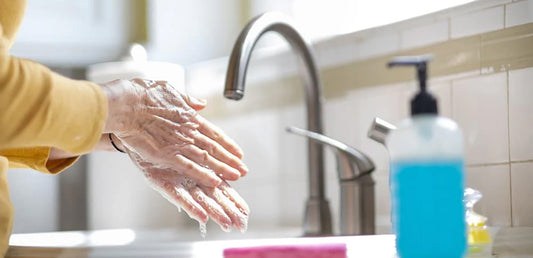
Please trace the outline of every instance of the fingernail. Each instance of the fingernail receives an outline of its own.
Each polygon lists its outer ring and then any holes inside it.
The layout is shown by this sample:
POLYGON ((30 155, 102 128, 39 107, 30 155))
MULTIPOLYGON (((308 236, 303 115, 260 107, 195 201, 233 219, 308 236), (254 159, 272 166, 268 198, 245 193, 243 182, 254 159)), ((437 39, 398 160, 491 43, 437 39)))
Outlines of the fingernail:
POLYGON ((229 173, 225 175, 227 176, 223 177, 227 180, 233 181, 238 180, 241 176, 241 172, 235 169, 234 169, 229 173))
POLYGON ((242 150, 243 149, 237 148, 238 157, 241 159, 243 158, 244 154, 242 150))
POLYGON ((249 172, 249 171, 248 167, 244 164, 241 164, 240 166, 241 176, 243 176, 249 172))
POLYGON ((225 232, 231 232, 232 230, 232 228, 230 224, 225 223, 220 225, 221 229, 225 232))
POLYGON ((193 97, 191 97, 192 100, 195 104, 200 105, 205 105, 207 104, 207 100, 206 99, 202 99, 193 97))

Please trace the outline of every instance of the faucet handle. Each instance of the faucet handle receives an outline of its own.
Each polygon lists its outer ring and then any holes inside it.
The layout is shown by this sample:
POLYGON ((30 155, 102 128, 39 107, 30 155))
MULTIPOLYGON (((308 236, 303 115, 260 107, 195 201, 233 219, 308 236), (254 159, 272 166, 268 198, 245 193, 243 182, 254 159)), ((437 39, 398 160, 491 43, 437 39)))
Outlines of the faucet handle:
POLYGON ((290 126, 286 128, 287 132, 303 136, 322 144, 332 147, 336 154, 338 163, 339 180, 353 180, 372 172, 375 168, 375 166, 369 157, 358 150, 341 142, 321 134, 296 127, 290 126))
POLYGON ((395 130, 396 126, 378 117, 375 117, 368 132, 367 136, 371 139, 384 145, 386 145, 386 138, 390 131, 395 130))

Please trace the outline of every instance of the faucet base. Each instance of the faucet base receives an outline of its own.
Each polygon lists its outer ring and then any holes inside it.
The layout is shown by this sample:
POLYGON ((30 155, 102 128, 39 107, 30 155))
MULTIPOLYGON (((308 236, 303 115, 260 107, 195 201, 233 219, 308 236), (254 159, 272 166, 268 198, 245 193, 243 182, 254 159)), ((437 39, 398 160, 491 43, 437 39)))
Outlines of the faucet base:
POLYGON ((304 236, 322 236, 333 235, 332 228, 331 218, 331 214, 329 206, 329 202, 325 199, 320 199, 316 197, 311 197, 306 201, 306 206, 304 224, 304 236))

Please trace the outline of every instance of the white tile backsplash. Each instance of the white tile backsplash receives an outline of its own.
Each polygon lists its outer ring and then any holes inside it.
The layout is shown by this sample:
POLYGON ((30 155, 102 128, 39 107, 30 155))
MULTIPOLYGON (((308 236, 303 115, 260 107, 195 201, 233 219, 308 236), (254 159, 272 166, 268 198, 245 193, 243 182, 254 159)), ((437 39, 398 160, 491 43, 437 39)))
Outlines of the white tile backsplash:
POLYGON ((433 92, 433 93, 437 99, 438 103, 438 109, 439 115, 444 116, 450 118, 452 117, 452 101, 451 86, 451 82, 442 82, 440 83, 436 83, 430 84, 429 89, 429 90, 433 92))
POLYGON ((385 34, 376 35, 362 39, 360 39, 356 42, 357 46, 357 55, 359 59, 366 59, 372 57, 383 55, 391 53, 400 49, 400 40, 399 33, 391 33, 385 34))
POLYGON ((466 186, 473 188, 479 191, 483 194, 483 198, 474 206, 474 210, 480 214, 487 217, 489 226, 511 226, 511 201, 510 190, 509 164, 504 165, 480 166, 466 168, 466 186))
MULTIPOLYGON (((282 187, 278 182, 274 183, 252 183, 248 182, 249 187, 244 187, 238 188, 238 192, 247 202, 250 208, 249 222, 248 227, 250 228, 269 227, 273 227, 280 224, 281 218, 281 209, 282 207, 281 203, 289 203, 286 198, 293 193, 282 191, 282 187)), ((297 204, 292 203, 295 207, 297 204)))
POLYGON ((510 27, 519 25, 527 23, 533 22, 533 0, 526 0, 518 2, 509 4, 506 5, 505 20, 505 26, 510 27))
POLYGON ((510 155, 512 161, 529 160, 533 160, 533 76, 533 68, 527 68, 525 69, 515 70, 509 71, 509 118, 510 140, 510 155))
POLYGON ((495 74, 460 80, 456 80, 452 82, 452 101, 453 117, 462 129, 464 138, 467 164, 482 164, 504 162, 509 162, 508 124, 507 99, 507 76, 505 72, 495 74))
POLYGON ((512 216, 513 226, 526 226, 533 227, 533 203, 531 199, 533 195, 533 162, 526 163, 512 163, 511 166, 512 206, 512 216))
POLYGON ((448 39, 449 31, 449 24, 448 20, 444 20, 438 22, 412 28, 406 30, 401 33, 401 48, 404 49, 412 48, 431 44, 444 41, 448 39))
POLYGON ((336 65, 340 65, 345 64, 357 59, 357 45, 352 37, 336 37, 329 40, 315 43, 313 46, 316 57, 317 62, 320 67, 330 67, 336 65))
MULTIPOLYGON (((284 129, 280 124, 280 120, 279 115, 271 112, 255 112, 224 120, 213 120, 212 122, 218 126, 231 137, 236 140, 245 153, 243 159, 244 163, 248 166, 249 172, 245 177, 249 184, 277 182, 279 177, 281 164, 280 160, 281 158, 280 151, 282 150, 279 139, 285 133, 284 129)), ((246 109, 246 106, 241 107, 246 109)))
POLYGON ((304 137, 286 132, 286 126, 295 126, 300 128, 307 129, 306 122, 306 112, 303 104, 282 109, 281 109, 278 115, 279 123, 279 128, 275 129, 279 132, 279 136, 277 139, 279 149, 275 150, 279 158, 280 165, 279 169, 280 173, 280 177, 294 181, 297 180, 306 181, 308 177, 308 155, 307 148, 308 140, 304 137))
POLYGON ((451 38, 458 38, 472 35, 504 28, 504 7, 502 6, 497 7, 469 13, 459 16, 451 18, 451 38))
POLYGON ((281 224, 284 226, 298 227, 303 225, 303 221, 305 208, 305 204, 307 200, 308 196, 308 177, 303 177, 305 178, 295 179, 289 178, 280 182, 280 190, 283 194, 281 197, 279 204, 281 224))

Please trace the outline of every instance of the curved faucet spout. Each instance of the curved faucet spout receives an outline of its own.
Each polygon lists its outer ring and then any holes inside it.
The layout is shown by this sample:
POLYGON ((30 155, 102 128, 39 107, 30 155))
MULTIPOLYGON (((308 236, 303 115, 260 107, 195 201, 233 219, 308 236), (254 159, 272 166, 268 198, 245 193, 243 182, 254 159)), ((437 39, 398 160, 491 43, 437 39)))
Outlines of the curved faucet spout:
MULTIPOLYGON (((310 43, 305 40, 291 24, 286 16, 276 13, 266 13, 250 21, 238 37, 231 54, 228 67, 224 92, 224 96, 229 99, 238 100, 244 96, 244 86, 247 68, 254 46, 264 33, 271 31, 277 32, 290 43, 292 48, 297 54, 301 64, 305 67, 302 78, 305 85, 307 116, 307 126, 309 131, 323 134, 321 107, 322 103, 322 86, 310 43)), ((309 183, 309 198, 307 202, 304 229, 306 235, 332 235, 331 216, 328 203, 325 197, 324 183, 323 146, 317 142, 308 141, 309 183)))

